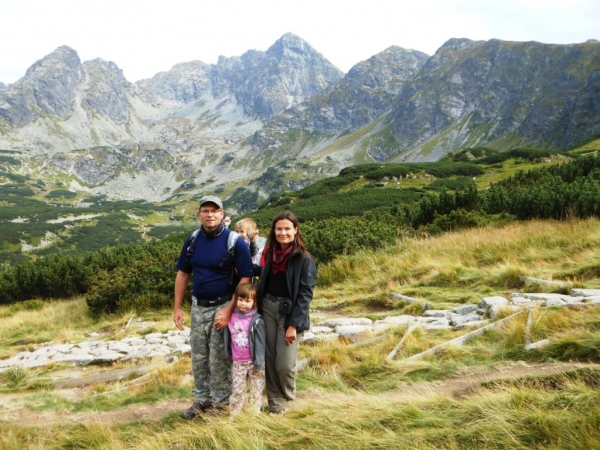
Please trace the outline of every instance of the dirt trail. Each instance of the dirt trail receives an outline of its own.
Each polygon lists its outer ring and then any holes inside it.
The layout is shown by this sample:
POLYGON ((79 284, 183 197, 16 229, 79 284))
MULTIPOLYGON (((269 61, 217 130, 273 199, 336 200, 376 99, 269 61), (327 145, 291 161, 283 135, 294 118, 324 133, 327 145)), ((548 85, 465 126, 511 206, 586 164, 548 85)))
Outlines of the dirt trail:
POLYGON ((441 394, 445 394, 459 398, 476 390, 483 382, 495 380, 516 379, 529 376, 536 377, 547 376, 589 367, 600 371, 600 364, 586 363, 555 363, 527 364, 523 362, 516 362, 506 365, 480 370, 464 371, 450 378, 431 382, 406 383, 393 392, 407 399, 420 399, 441 394))
MULTIPOLYGON (((125 423, 140 420, 158 420, 172 413, 177 414, 188 408, 192 400, 169 400, 148 404, 138 404, 111 411, 85 412, 61 411, 34 411, 26 406, 26 397, 30 397, 32 393, 0 395, 0 420, 12 423, 26 424, 30 426, 47 426, 53 424, 102 424, 125 423)), ((526 364, 521 362, 508 364, 480 370, 474 368, 446 379, 428 382, 407 383, 400 385, 397 389, 378 394, 383 400, 400 402, 424 400, 440 395, 450 395, 456 397, 461 397, 475 391, 483 381, 518 378, 528 376, 545 376, 585 368, 592 368, 600 370, 600 364, 567 363, 526 364)), ((335 398, 340 399, 349 395, 341 393, 326 393, 314 390, 298 391, 298 397, 292 409, 305 407, 311 404, 324 403, 335 398)), ((65 389, 52 392, 69 400, 77 400, 90 394, 84 389, 65 389)))

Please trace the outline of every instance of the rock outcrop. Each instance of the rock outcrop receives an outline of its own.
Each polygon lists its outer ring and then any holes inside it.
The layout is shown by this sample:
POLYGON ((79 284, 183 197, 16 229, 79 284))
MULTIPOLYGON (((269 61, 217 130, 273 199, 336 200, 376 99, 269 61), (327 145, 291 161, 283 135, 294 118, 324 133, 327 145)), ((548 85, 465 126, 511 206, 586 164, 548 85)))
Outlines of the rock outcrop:
POLYGON ((389 119, 401 151, 410 151, 410 160, 436 160, 450 151, 466 146, 495 145, 504 139, 512 139, 514 144, 535 144, 544 147, 564 150, 575 142, 600 130, 600 70, 600 44, 593 42, 570 45, 551 45, 534 42, 476 41, 465 39, 450 39, 430 58, 415 77, 407 83, 396 101, 389 119), (425 141, 430 148, 425 149, 425 141))
POLYGON ((356 130, 378 119, 392 108, 393 101, 407 81, 411 79, 425 63, 428 57, 425 53, 393 46, 356 65, 332 88, 331 92, 310 99, 295 107, 289 109, 279 117, 275 118, 267 127, 307 128, 324 133, 356 130))
POLYGON ((83 78, 82 66, 78 55, 74 50, 66 46, 62 46, 30 67, 23 78, 11 85, 0 93, 0 118, 13 125, 23 125, 45 114, 60 119, 67 119, 73 111, 76 91, 83 78))
POLYGON ((212 74, 213 90, 217 98, 224 92, 233 92, 237 101, 243 106, 245 113, 251 116, 258 115, 261 119, 266 120, 283 111, 313 96, 326 92, 332 84, 342 78, 343 73, 333 65, 305 41, 288 32, 272 45, 266 52, 248 51, 240 57, 220 58, 212 74))

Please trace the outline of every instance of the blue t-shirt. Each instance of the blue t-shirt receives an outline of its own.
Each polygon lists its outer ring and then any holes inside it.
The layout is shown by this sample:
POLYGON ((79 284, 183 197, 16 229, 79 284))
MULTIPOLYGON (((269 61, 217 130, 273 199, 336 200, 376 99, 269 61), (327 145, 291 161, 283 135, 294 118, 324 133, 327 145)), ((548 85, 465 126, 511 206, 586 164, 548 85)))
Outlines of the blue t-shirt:
POLYGON ((237 269, 237 273, 240 278, 253 276, 254 272, 249 249, 243 239, 237 239, 235 243, 235 263, 231 259, 222 267, 218 266, 227 251, 227 241, 230 230, 226 229, 218 237, 211 239, 206 238, 202 232, 198 233, 194 245, 193 253, 188 264, 186 255, 190 237, 184 242, 176 267, 177 269, 187 273, 193 273, 193 282, 192 295, 198 298, 209 298, 230 295, 235 291, 236 285, 229 284, 233 263, 237 269))

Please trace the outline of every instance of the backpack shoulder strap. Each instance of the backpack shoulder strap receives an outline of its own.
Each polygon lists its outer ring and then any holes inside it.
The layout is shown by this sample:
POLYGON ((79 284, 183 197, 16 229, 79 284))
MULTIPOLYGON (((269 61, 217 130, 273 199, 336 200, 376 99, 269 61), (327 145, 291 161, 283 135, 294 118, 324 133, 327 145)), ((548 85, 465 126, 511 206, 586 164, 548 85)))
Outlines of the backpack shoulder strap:
POLYGON ((186 256, 188 263, 193 254, 195 241, 200 231, 200 229, 196 229, 189 237, 189 243, 186 252, 186 256))
POLYGON ((239 281, 235 265, 235 245, 239 237, 240 237, 238 233, 234 231, 230 231, 227 242, 228 249, 218 266, 223 267, 227 262, 230 258, 232 260, 231 273, 230 278, 228 283, 231 285, 236 286, 239 281))
POLYGON ((227 246, 228 250, 224 255, 219 264, 220 268, 224 266, 231 257, 234 261, 235 251, 235 245, 239 236, 238 232, 230 231, 227 241, 227 246))
POLYGON ((235 244, 239 236, 239 234, 235 231, 230 231, 228 238, 228 242, 227 247, 228 247, 228 251, 231 251, 232 255, 234 252, 235 244))

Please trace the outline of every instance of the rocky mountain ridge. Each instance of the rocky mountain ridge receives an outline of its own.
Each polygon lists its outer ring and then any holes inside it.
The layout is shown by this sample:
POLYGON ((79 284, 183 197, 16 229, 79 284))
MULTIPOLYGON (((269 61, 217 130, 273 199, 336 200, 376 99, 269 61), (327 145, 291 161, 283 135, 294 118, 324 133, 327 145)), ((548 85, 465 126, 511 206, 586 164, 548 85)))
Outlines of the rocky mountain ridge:
POLYGON ((32 65, 22 79, 0 90, 0 149, 24 161, 20 171, 43 177, 51 173, 63 173, 72 178, 70 189, 84 189, 116 198, 165 200, 188 185, 190 194, 219 189, 226 198, 236 192, 240 208, 247 204, 243 197, 264 198, 282 190, 298 189, 320 178, 336 174, 344 166, 365 162, 432 161, 460 148, 483 145, 502 150, 527 145, 564 150, 580 139, 600 131, 600 42, 566 45, 553 45, 528 42, 449 40, 433 56, 393 46, 356 65, 345 75, 302 39, 288 32, 265 51, 251 50, 238 57, 221 57, 214 66, 198 61, 182 63, 147 80, 130 83, 115 63, 97 59, 81 63, 76 51, 64 46, 32 65), (157 148, 164 152, 156 166, 148 162, 141 166, 132 152, 153 152, 145 161, 156 161, 157 148), (158 179, 165 189, 155 188, 158 179), (128 190, 127 182, 139 187, 128 190), (144 192, 152 184, 153 192, 144 192))
POLYGON ((500 145, 511 146, 529 144, 563 150, 600 129, 600 45, 596 42, 573 45, 551 45, 534 42, 472 41, 465 39, 450 39, 424 65, 422 71, 407 84, 396 101, 389 119, 392 124, 392 131, 400 143, 401 160, 436 160, 448 153, 448 149, 480 145, 500 145), (423 144, 432 139, 437 141, 428 148, 423 144))

